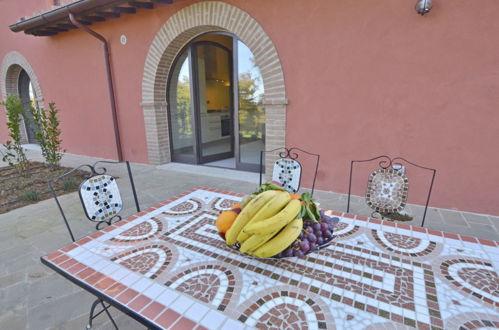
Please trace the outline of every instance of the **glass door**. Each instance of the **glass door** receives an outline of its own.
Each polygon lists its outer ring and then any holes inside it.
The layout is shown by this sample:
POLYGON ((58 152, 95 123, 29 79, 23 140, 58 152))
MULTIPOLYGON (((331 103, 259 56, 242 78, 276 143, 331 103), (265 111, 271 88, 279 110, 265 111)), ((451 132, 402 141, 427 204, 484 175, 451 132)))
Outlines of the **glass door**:
POLYGON ((192 56, 195 60, 193 66, 196 77, 196 83, 194 87, 196 91, 196 111, 198 155, 199 163, 204 163, 234 157, 233 120, 232 75, 232 54, 230 50, 219 44, 213 42, 203 41, 194 44, 192 56))
POLYGON ((172 161, 197 164, 197 160, 195 156, 196 152, 193 112, 194 112, 192 101, 191 82, 191 72, 190 61, 187 49, 176 59, 169 85, 169 117, 171 137, 172 153, 172 161))
POLYGON ((251 171, 259 171, 260 157, 261 153, 265 148, 265 111, 263 105, 263 81, 260 71, 255 62, 253 54, 247 46, 239 40, 235 39, 234 44, 236 63, 236 72, 237 84, 235 87, 235 94, 237 98, 236 143, 236 168, 251 171))
POLYGON ((35 137, 37 132, 34 121, 31 111, 32 108, 36 108, 34 91, 29 77, 27 73, 23 69, 20 73, 18 85, 19 96, 22 102, 24 113, 25 126, 28 139, 28 143, 33 144, 37 144, 38 142, 35 137))
POLYGON ((168 98, 171 148, 173 161, 196 164, 217 162, 211 165, 259 172, 260 153, 265 147, 265 113, 263 105, 263 81, 251 51, 244 43, 228 34, 209 34, 202 36, 187 46, 177 58, 171 72, 168 88, 168 98))

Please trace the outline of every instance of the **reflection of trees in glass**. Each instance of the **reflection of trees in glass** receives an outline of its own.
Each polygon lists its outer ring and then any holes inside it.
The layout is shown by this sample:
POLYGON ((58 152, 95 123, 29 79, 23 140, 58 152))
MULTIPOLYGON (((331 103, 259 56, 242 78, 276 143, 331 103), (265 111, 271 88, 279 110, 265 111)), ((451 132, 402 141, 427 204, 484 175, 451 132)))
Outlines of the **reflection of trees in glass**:
POLYGON ((177 89, 177 104, 176 113, 178 129, 178 134, 190 136, 192 133, 191 110, 190 112, 191 105, 190 86, 190 81, 188 76, 184 76, 178 80, 177 89))
POLYGON ((246 72, 239 74, 239 111, 240 135, 242 140, 253 140, 262 139, 264 136, 265 115, 263 105, 263 95, 257 91, 259 91, 259 77, 255 77, 249 72, 246 72))

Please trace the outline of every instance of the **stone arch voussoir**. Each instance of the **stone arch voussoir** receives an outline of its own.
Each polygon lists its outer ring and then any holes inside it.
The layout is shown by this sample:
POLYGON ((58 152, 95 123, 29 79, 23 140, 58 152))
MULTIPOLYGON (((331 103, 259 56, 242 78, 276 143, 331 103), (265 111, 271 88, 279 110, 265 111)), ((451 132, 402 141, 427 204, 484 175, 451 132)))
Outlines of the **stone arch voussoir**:
POLYGON ((199 35, 209 32, 230 32, 242 40, 254 54, 256 63, 260 67, 264 88, 264 102, 266 114, 266 150, 283 147, 285 143, 286 96, 283 72, 275 46, 260 24, 246 12, 236 7, 220 1, 202 1, 182 9, 170 17, 157 33, 149 49, 146 59, 142 84, 142 105, 144 113, 149 162, 153 164, 161 164, 171 161, 171 155, 169 139, 166 93, 168 77, 175 58, 186 44, 199 35))

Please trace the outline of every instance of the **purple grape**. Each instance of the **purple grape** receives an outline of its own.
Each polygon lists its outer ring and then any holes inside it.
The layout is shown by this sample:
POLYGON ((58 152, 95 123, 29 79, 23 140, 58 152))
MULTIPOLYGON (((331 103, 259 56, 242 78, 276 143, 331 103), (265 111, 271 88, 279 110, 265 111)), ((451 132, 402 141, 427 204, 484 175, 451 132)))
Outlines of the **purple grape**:
POLYGON ((316 243, 310 243, 310 251, 312 251, 316 250, 317 246, 316 243))
POLYGON ((274 258, 282 258, 283 257, 282 252, 274 256, 274 258))
POLYGON ((322 231, 325 231, 329 229, 329 227, 328 223, 324 222, 321 222, 320 226, 322 231))
POLYGON ((307 238, 310 243, 312 243, 316 242, 317 238, 313 233, 309 233, 311 234, 308 234, 307 238))
POLYGON ((331 231, 327 230, 328 231, 324 231, 322 237, 327 240, 328 239, 330 239, 332 235, 331 231))
POLYGON ((317 242, 316 242, 319 246, 323 244, 324 244, 324 238, 321 236, 320 235, 317 239, 317 242))
POLYGON ((294 256, 302 258, 300 257, 304 257, 305 253, 300 250, 295 250, 294 255, 294 256))
POLYGON ((305 227, 305 231, 308 233, 313 233, 313 229, 312 226, 309 225, 305 227))
POLYGON ((310 246, 308 241, 306 240, 305 240, 300 243, 300 247, 301 251, 306 252, 308 252, 310 250, 310 246))
POLYGON ((293 251, 295 251, 291 248, 289 248, 285 250, 283 255, 286 257, 292 257, 293 255, 293 251))
POLYGON ((321 209, 319 211, 321 217, 324 217, 325 215, 324 211, 325 210, 321 209))
POLYGON ((320 231, 321 229, 321 224, 317 222, 312 225, 312 226, 315 232, 316 231, 320 231))
POLYGON ((299 239, 302 240, 305 238, 305 234, 304 231, 302 231, 299 236, 299 239))
POLYGON ((297 248, 300 246, 300 242, 297 240, 295 240, 292 245, 292 247, 296 249, 297 248))
POLYGON ((320 230, 316 231, 314 233, 316 237, 322 236, 322 231, 320 230))

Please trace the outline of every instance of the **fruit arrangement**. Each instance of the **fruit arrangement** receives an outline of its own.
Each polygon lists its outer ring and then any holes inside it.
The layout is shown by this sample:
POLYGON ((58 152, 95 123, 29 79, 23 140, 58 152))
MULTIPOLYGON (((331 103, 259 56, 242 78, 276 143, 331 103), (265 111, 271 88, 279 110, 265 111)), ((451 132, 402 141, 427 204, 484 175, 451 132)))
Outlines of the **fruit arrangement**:
POLYGON ((215 221, 220 235, 230 247, 237 249, 243 253, 261 258, 302 257, 306 254, 325 246, 333 237, 333 228, 339 220, 324 213, 312 199, 310 193, 296 194, 291 194, 281 187, 273 183, 263 183, 256 192, 245 196, 240 203, 234 204, 230 210, 221 212, 215 221))

